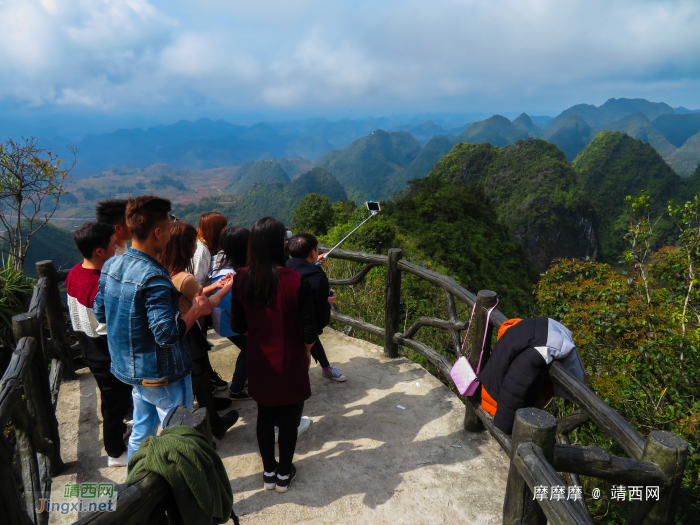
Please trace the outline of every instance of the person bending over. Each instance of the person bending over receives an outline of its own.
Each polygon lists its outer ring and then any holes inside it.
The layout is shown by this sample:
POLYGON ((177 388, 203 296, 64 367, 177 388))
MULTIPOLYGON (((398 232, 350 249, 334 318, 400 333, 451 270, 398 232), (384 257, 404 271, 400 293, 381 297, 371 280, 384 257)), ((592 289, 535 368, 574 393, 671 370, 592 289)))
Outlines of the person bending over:
POLYGON ((88 222, 79 227, 73 234, 73 238, 84 260, 71 269, 66 280, 67 301, 73 330, 81 350, 84 363, 88 366, 94 377, 100 392, 104 447, 108 456, 108 466, 126 467, 127 458, 125 438, 128 434, 128 428, 124 421, 131 409, 131 386, 118 380, 110 371, 111 360, 108 346, 106 325, 98 322, 93 311, 93 303, 97 294, 101 270, 106 261, 114 256, 116 247, 114 228, 109 224, 98 222, 88 222))
MULTIPOLYGON (((317 261, 324 262, 325 258, 319 256, 317 239, 310 233, 302 233, 294 236, 289 240, 288 247, 289 253, 292 258, 286 261, 286 266, 292 269, 307 279, 314 294, 315 302, 315 316, 318 335, 322 334, 323 330, 329 323, 331 308, 334 298, 330 296, 329 282, 325 273, 317 263, 317 261)), ((318 336, 311 350, 311 354, 322 369, 322 375, 334 381, 343 382, 347 379, 337 367, 331 365, 328 360, 323 346, 318 336)))
POLYGON ((154 435, 170 409, 182 405, 192 408, 191 361, 185 337, 198 318, 211 312, 209 301, 205 296, 194 296, 192 307, 185 315, 179 315, 179 293, 171 281, 169 271, 158 262, 157 257, 166 247, 170 238, 170 201, 156 196, 146 195, 129 199, 126 212, 127 224, 132 235, 132 246, 123 256, 110 258, 103 266, 93 310, 98 321, 107 325, 109 351, 112 361, 110 370, 120 380, 133 386, 132 395, 134 408, 133 417, 134 424, 128 446, 129 460, 145 438, 154 435))
POLYGON ((98 202, 96 208, 96 221, 108 224, 114 227, 115 232, 116 250, 115 255, 123 255, 127 252, 126 242, 132 239, 132 235, 127 226, 126 221, 126 215, 127 199, 109 199, 98 202))
POLYGON ((285 226, 270 216, 258 220, 252 228, 249 246, 249 267, 240 269, 234 277, 231 305, 231 329, 236 333, 248 335, 248 371, 249 393, 258 404, 257 438, 264 469, 263 482, 266 489, 286 492, 297 472, 292 462, 297 440, 297 432, 305 400, 311 396, 309 376, 310 350, 317 336, 312 292, 308 282, 303 276, 285 267, 285 226), (279 423, 279 462, 275 458, 275 439, 274 426, 277 419, 279 423))

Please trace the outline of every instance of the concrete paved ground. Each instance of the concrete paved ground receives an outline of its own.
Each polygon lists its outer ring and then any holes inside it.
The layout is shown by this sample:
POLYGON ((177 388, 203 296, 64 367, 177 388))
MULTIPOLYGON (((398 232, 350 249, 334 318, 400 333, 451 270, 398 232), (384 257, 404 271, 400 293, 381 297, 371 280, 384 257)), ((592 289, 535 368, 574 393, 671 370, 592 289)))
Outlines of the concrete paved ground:
MULTIPOLYGON (((304 412, 314 423, 299 440, 295 460, 298 476, 287 494, 262 489, 262 466, 255 437, 256 406, 254 401, 233 402, 242 417, 217 446, 229 474, 235 500, 234 507, 243 524, 284 523, 315 524, 367 524, 396 523, 421 525, 450 523, 481 524, 500 523, 508 466, 507 459, 489 433, 469 434, 462 430, 464 406, 443 384, 418 365, 402 358, 392 359, 383 358, 381 348, 327 329, 322 338, 330 360, 338 365, 349 381, 337 384, 321 376, 319 366, 313 363, 310 372, 313 396, 307 401, 304 412)), ((125 468, 106 468, 106 456, 102 446, 98 402, 100 396, 90 372, 80 372, 79 379, 62 385, 57 414, 59 421, 64 462, 76 462, 54 481, 55 490, 66 483, 114 481, 121 484, 126 478, 125 468)), ((225 339, 214 339, 216 346, 210 355, 214 368, 230 381, 238 350, 225 339)), ((72 523, 78 516, 51 516, 51 524, 72 523)))

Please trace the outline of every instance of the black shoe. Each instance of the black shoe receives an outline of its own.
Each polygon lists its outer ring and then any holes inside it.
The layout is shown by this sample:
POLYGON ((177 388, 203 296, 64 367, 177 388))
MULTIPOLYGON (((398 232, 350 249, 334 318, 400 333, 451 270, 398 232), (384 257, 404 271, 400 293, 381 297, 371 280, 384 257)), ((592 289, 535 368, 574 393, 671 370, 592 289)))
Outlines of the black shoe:
POLYGON ((246 390, 242 390, 241 392, 237 393, 229 392, 229 398, 233 399, 234 400, 244 400, 251 399, 251 397, 246 390))
POLYGON ((226 398, 215 397, 214 400, 215 408, 217 412, 229 408, 232 404, 233 400, 226 398))
POLYGON ((271 473, 263 472, 264 489, 268 490, 274 490, 276 486, 277 476, 277 469, 271 473))
POLYGON ((217 372, 213 371, 210 374, 210 384, 215 391, 220 391, 225 389, 228 387, 228 383, 222 379, 222 378, 217 372))
POLYGON ((291 471, 289 475, 282 477, 278 474, 277 477, 275 490, 278 492, 283 493, 289 490, 291 483, 296 477, 296 468, 292 463, 291 467, 291 471))
POLYGON ((236 423, 239 418, 239 414, 237 410, 232 410, 225 415, 220 417, 220 422, 217 426, 212 426, 212 435, 219 440, 223 439, 224 436, 229 428, 230 428, 236 423))

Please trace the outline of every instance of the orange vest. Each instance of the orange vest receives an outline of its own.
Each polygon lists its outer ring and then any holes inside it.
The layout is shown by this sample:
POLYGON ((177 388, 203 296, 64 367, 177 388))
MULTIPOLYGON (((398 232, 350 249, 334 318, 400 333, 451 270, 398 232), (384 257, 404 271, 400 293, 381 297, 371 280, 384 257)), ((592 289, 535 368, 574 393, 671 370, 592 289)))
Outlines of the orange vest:
MULTIPOLYGON (((495 416, 497 408, 497 403, 488 393, 482 385, 481 392, 481 407, 494 418, 495 416)), ((506 321, 502 324, 498 332, 497 339, 500 339, 507 329, 523 320, 519 318, 514 318, 506 321)))

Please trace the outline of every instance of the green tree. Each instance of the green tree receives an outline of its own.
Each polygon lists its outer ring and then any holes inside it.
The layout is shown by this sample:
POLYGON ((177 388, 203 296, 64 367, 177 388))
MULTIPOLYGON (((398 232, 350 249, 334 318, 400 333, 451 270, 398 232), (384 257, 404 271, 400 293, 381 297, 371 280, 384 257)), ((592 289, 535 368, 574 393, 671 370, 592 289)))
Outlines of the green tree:
POLYGON ((0 244, 0 250, 10 255, 13 266, 18 270, 22 269, 33 236, 47 224, 56 211, 61 195, 65 194, 64 184, 70 171, 75 164, 75 150, 71 150, 74 156, 72 165, 67 169, 61 169, 61 161, 56 154, 39 147, 35 138, 28 138, 20 142, 9 139, 4 144, 0 143, 0 221, 5 229, 4 242, 0 244))
POLYGON ((292 220, 296 229, 313 234, 318 236, 325 235, 333 222, 333 209, 326 195, 319 195, 315 193, 311 193, 302 198, 297 207, 293 215, 292 220))

